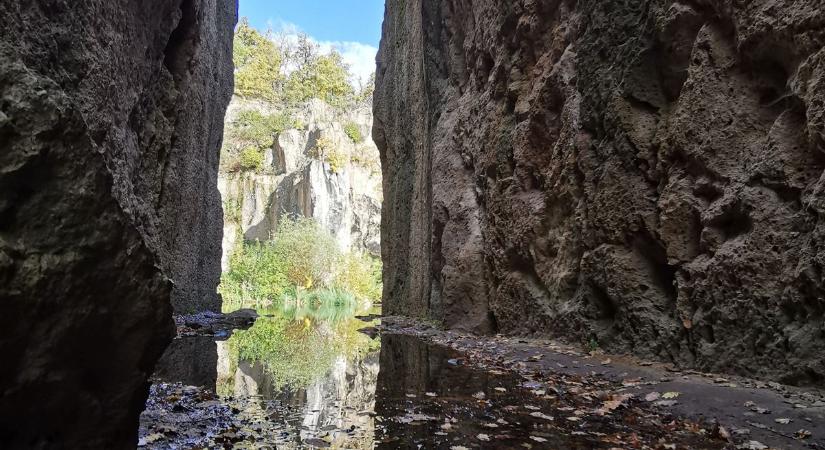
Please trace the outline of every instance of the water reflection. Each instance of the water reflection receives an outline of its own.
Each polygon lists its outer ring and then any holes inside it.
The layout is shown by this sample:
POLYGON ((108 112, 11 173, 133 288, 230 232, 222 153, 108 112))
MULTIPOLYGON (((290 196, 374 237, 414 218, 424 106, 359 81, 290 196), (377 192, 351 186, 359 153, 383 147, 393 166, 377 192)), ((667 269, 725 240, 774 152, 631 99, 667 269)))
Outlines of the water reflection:
POLYGON ((378 448, 382 449, 459 448, 610 448, 634 436, 621 423, 636 423, 639 430, 652 436, 664 433, 656 427, 642 426, 633 413, 588 416, 586 428, 576 414, 602 404, 597 398, 588 406, 576 404, 582 399, 567 392, 582 389, 582 382, 568 379, 564 384, 530 381, 502 372, 476 370, 452 350, 403 335, 382 335, 382 344, 357 331, 369 324, 354 317, 367 311, 342 305, 326 308, 297 306, 261 311, 262 316, 251 329, 234 333, 228 340, 216 342, 209 338, 186 338, 177 340, 162 360, 147 408, 141 419, 141 442, 150 448, 378 448), (201 390, 162 382, 206 387, 201 390))

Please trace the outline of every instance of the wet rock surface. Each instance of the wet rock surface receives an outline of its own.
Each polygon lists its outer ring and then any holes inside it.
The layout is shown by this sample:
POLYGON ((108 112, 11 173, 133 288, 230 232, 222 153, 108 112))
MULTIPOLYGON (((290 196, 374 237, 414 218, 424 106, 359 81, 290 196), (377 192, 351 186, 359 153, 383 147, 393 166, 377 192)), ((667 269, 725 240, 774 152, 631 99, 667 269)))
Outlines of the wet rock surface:
POLYGON ((389 0, 378 61, 374 138, 382 154, 385 199, 382 225, 386 312, 431 318, 453 329, 553 336, 706 371, 735 373, 801 385, 822 385, 825 379, 823 319, 825 292, 822 269, 823 106, 825 11, 818 0, 698 1, 480 1, 389 0))
POLYGON ((215 291, 219 278, 221 209, 216 184, 223 115, 232 85, 231 40, 236 11, 233 0, 180 0, 171 2, 33 1, 0 2, 0 203, 0 297, 4 309, 0 317, 0 349, 4 362, 0 377, 0 448, 129 448, 137 442, 137 420, 147 394, 147 378, 173 334, 172 308, 216 308, 219 304, 215 291))

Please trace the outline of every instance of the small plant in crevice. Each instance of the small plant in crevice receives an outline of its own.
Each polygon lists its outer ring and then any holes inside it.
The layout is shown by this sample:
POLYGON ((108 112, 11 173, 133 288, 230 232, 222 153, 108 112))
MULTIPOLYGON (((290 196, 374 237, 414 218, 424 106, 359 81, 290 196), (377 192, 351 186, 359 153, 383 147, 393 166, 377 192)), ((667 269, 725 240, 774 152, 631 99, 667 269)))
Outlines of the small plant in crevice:
POLYGON ((236 224, 240 224, 242 220, 242 212, 243 206, 242 201, 239 201, 231 199, 226 199, 223 201, 224 221, 227 222, 236 224))
POLYGON ((247 147, 241 151, 238 160, 238 166, 241 171, 259 171, 263 169, 264 163, 264 154, 261 149, 253 147, 247 147))
POLYGON ((349 161, 346 153, 338 147, 329 139, 325 137, 319 137, 316 142, 315 145, 310 153, 310 157, 326 162, 330 165, 330 170, 334 173, 339 173, 346 166, 349 161))
POLYGON ((357 124, 353 122, 349 122, 344 125, 344 131, 345 133, 353 143, 358 144, 364 141, 364 137, 361 133, 360 128, 357 124))
POLYGON ((587 348, 589 352, 597 352, 601 350, 598 342, 596 338, 592 336, 591 336, 588 342, 587 343, 587 348))
POLYGON ((225 137, 221 153, 222 170, 230 172, 257 171, 263 170, 263 156, 265 151, 272 148, 278 135, 286 130, 298 128, 301 124, 286 112, 264 113, 255 109, 249 109, 238 112, 235 118, 226 124, 225 137))

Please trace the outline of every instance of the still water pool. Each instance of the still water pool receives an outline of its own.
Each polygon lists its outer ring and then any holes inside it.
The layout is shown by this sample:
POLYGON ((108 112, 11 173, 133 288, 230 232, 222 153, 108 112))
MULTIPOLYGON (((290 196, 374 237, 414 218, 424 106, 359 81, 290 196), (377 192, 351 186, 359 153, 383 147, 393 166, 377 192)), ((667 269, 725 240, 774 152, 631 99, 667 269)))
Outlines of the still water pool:
MULTIPOLYGON (((358 331, 376 324, 364 316, 378 311, 345 304, 292 306, 258 311, 262 315, 251 328, 234 332, 231 337, 195 336, 176 338, 157 368, 146 409, 141 417, 140 447, 158 449, 229 448, 453 449, 480 448, 563 448, 572 449, 611 448, 635 435, 607 416, 594 416, 584 422, 575 420, 577 398, 566 393, 564 385, 529 381, 505 371, 484 371, 473 368, 468 361, 448 348, 430 344, 412 335, 388 334, 373 338, 358 331)), ((621 420, 633 422, 639 419, 626 415, 621 420)), ((646 430, 653 435, 663 430, 646 430)))

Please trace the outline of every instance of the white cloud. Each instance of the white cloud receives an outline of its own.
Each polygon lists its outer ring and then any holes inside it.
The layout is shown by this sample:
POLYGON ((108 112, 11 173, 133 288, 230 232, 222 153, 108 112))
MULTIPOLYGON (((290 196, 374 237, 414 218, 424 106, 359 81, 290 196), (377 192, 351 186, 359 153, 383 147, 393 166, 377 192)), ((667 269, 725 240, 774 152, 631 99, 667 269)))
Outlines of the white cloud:
MULTIPOLYGON (((322 53, 328 53, 333 49, 340 53, 345 63, 349 65, 353 78, 351 82, 357 89, 361 83, 366 83, 369 77, 375 70, 375 59, 378 49, 371 45, 353 41, 319 41, 311 36, 307 36, 318 45, 322 53)), ((275 34, 275 39, 294 45, 297 41, 299 34, 303 33, 300 27, 295 24, 281 20, 274 21, 270 20, 268 24, 275 34)))

